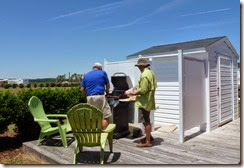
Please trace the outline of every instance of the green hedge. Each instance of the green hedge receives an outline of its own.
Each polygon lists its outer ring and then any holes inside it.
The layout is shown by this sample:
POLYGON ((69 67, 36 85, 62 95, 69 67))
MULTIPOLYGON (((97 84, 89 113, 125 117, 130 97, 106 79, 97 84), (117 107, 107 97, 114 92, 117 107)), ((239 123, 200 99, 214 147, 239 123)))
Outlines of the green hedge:
POLYGON ((24 84, 20 83, 22 84, 19 84, 19 88, 24 88, 24 84))
POLYGON ((42 101, 44 109, 47 114, 66 114, 69 109, 76 104, 86 102, 86 98, 85 94, 81 93, 79 87, 74 87, 67 89, 60 88, 54 89, 47 88, 43 89, 42 88, 34 89, 28 89, 22 90, 16 94, 13 94, 9 92, 3 93, 0 92, 0 132, 6 131, 8 125, 12 123, 16 125, 17 131, 24 141, 27 140, 36 139, 39 134, 40 129, 38 124, 34 122, 33 118, 28 108, 28 102, 31 96, 36 96, 42 101))
POLYGON ((17 88, 18 84, 14 83, 13 85, 12 83, 12 88, 17 88))
POLYGON ((18 98, 18 97, 14 95, 14 94, 8 91, 6 92, 0 92, 0 133, 2 133, 7 130, 8 125, 14 122, 15 122, 17 114, 21 111, 19 109, 21 106, 20 102, 18 98))
POLYGON ((11 84, 5 84, 2 86, 6 89, 10 88, 11 86, 11 84))

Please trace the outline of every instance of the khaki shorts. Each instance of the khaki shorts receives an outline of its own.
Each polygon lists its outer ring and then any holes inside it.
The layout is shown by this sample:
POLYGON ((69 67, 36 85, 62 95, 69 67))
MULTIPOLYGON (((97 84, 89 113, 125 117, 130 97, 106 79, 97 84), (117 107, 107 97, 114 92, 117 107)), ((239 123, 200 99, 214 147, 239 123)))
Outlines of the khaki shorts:
POLYGON ((111 116, 112 115, 110 107, 105 96, 103 95, 94 95, 90 96, 87 96, 87 103, 92 105, 96 107, 102 111, 103 113, 103 118, 107 118, 111 116))

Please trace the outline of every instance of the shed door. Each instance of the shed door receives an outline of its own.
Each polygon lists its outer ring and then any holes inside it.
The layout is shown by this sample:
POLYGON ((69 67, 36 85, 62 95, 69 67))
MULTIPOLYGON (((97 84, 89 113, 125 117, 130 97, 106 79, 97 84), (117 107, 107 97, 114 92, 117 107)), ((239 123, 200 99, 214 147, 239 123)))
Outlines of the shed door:
POLYGON ((218 91, 219 101, 219 124, 223 124, 223 123, 232 119, 232 71, 231 60, 227 58, 223 57, 219 57, 219 68, 218 75, 219 73, 218 87, 219 93, 218 91))

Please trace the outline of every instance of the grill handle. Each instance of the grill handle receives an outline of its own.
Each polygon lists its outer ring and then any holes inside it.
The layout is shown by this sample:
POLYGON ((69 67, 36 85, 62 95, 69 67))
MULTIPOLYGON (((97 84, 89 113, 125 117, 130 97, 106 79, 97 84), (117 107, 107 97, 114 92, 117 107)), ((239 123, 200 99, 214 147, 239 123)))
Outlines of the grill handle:
POLYGON ((114 76, 118 75, 122 75, 126 76, 126 74, 122 72, 117 72, 112 75, 114 76))

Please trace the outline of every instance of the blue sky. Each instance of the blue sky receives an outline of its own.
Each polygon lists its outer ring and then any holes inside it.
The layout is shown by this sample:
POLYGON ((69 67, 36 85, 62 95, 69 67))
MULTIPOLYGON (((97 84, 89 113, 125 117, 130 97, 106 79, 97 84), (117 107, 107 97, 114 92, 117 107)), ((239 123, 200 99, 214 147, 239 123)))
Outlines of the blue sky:
POLYGON ((240 55, 240 1, 236 0, 137 0, 33 0, 0 0, 0 51, 1 65, 0 78, 20 77, 25 78, 34 78, 55 77, 58 75, 71 73, 84 73, 90 71, 93 63, 98 62, 103 63, 104 58, 110 61, 116 61, 125 60, 126 56, 147 48, 154 46, 213 37, 226 35, 240 55))

